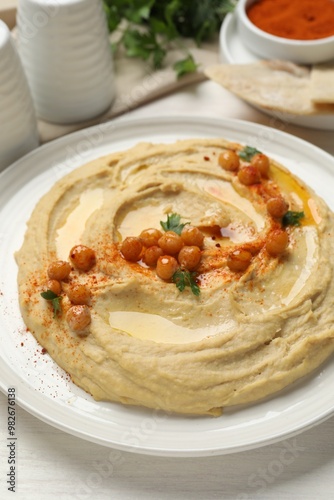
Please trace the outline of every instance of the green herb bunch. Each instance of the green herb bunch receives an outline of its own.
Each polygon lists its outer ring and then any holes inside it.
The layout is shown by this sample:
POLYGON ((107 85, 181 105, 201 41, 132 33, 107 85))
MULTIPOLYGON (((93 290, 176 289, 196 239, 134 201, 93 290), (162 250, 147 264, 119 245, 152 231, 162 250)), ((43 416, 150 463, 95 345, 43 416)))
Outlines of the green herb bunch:
MULTIPOLYGON (((109 30, 112 34, 118 29, 120 36, 114 45, 115 51, 120 46, 124 47, 128 57, 137 57, 152 63, 153 67, 157 69, 161 67, 172 42, 185 38, 189 38, 195 41, 197 45, 212 38, 219 30, 223 19, 227 13, 233 11, 237 0, 134 0, 130 1, 124 0, 103 0, 108 22, 109 30)), ((191 72, 196 71, 197 65, 190 54, 184 59, 176 63, 174 68, 178 76, 191 72)))

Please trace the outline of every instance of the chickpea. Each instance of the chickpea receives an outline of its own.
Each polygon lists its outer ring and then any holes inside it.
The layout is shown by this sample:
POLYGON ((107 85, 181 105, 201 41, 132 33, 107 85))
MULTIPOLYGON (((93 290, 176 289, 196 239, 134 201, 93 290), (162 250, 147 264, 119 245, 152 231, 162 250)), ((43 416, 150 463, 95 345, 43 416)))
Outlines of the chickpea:
POLYGON ((160 230, 153 228, 150 228, 143 230, 140 234, 139 238, 141 239, 143 245, 147 247, 150 247, 154 245, 158 245, 158 241, 161 236, 162 236, 162 232, 160 230))
POLYGON ((283 217, 288 210, 289 206, 289 205, 281 196, 277 196, 277 197, 270 198, 267 202, 267 210, 268 212, 272 217, 279 218, 283 217))
POLYGON ((61 284, 59 281, 55 280, 48 280, 45 288, 46 290, 50 290, 54 293, 59 296, 61 294, 62 288, 61 284))
POLYGON ((48 277, 52 280, 62 281, 67 279, 71 271, 71 266, 68 262, 59 260, 60 261, 55 261, 50 264, 47 271, 48 277))
POLYGON ((74 305, 67 310, 66 316, 66 320, 71 330, 75 332, 82 332, 91 322, 91 314, 89 309, 87 305, 74 305))
POLYGON ((228 171, 237 171, 239 167, 240 163, 240 161, 239 157, 235 152, 230 150, 226 150, 219 155, 218 160, 219 165, 224 169, 228 171))
POLYGON ((256 166, 250 165, 240 169, 238 173, 238 178, 241 183, 247 186, 259 183, 261 182, 261 178, 260 171, 259 171, 256 166))
POLYGON ((167 231, 160 237, 158 242, 160 247, 163 251, 165 254, 172 255, 178 254, 184 244, 182 238, 176 233, 172 231, 167 231))
POLYGON ((155 245, 153 245, 146 249, 144 253, 143 260, 145 264, 151 267, 152 267, 156 266, 158 258, 162 256, 163 256, 164 252, 163 251, 159 246, 155 245))
POLYGON ((141 241, 140 238, 136 237, 126 237, 122 243, 121 248, 121 252, 126 260, 133 262, 135 262, 139 260, 142 250, 143 246, 141 241))
POLYGON ((227 261, 227 265, 231 271, 236 272, 241 272, 246 271, 246 270, 249 266, 252 259, 252 255, 249 251, 243 250, 235 250, 235 251, 231 253, 228 257, 227 261))
POLYGON ((261 176, 267 178, 268 176, 270 165, 269 158, 265 155, 262 153, 258 153, 253 156, 251 160, 251 165, 257 168, 260 172, 261 176))
POLYGON ((203 233, 196 227, 190 225, 186 225, 183 229, 181 233, 181 237, 185 245, 190 245, 190 246, 194 245, 200 247, 203 245, 204 237, 203 233))
POLYGON ((180 251, 178 255, 178 260, 180 265, 185 268, 191 271, 195 269, 198 265, 200 263, 201 257, 201 251, 199 247, 197 246, 184 246, 180 251))
POLYGON ((91 297, 91 293, 88 287, 82 284, 73 284, 67 291, 67 295, 69 299, 73 304, 78 305, 89 304, 90 302, 91 297))
POLYGON ((266 250, 270 255, 275 257, 283 253, 286 249, 289 243, 288 233, 282 229, 277 229, 273 231, 269 235, 266 242, 266 250))
POLYGON ((96 261, 95 252, 90 248, 84 245, 76 245, 71 249, 70 254, 70 259, 74 266, 78 269, 82 271, 88 271, 95 265, 96 261))
POLYGON ((165 255, 158 258, 156 270, 158 277, 164 280, 170 280, 177 269, 178 269, 179 265, 175 257, 169 255, 165 255))

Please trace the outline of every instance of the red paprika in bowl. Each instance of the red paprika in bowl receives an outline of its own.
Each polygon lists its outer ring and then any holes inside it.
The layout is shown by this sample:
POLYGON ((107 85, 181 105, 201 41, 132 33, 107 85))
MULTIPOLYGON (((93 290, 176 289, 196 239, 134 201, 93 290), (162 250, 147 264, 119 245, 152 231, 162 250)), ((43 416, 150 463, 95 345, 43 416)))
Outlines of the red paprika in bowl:
POLYGON ((252 23, 259 28, 266 32, 279 37, 297 40, 314 40, 329 37, 334 35, 334 0, 258 0, 250 5, 247 9, 247 14, 252 23))
MULTIPOLYGON (((320 8, 320 4, 323 2, 334 5, 334 0, 285 0, 238 0, 237 6, 235 12, 238 30, 241 40, 245 46, 255 54, 263 59, 276 59, 287 60, 299 64, 314 64, 323 62, 334 61, 334 35, 317 38, 307 39, 298 39, 294 37, 300 34, 289 37, 270 33, 264 29, 270 24, 277 25, 293 6, 299 4, 300 7, 310 1, 314 7, 308 11, 309 19, 308 23, 312 23, 314 8, 320 8), (255 25, 250 18, 253 9, 263 9, 261 19, 266 24, 262 27, 255 25), (268 10, 264 9, 265 5, 268 10)), ((292 14, 297 11, 290 10, 289 19, 289 24, 286 20, 286 28, 299 27, 300 29, 300 24, 292 14)), ((276 33, 284 34, 279 29, 276 33)), ((308 31, 306 27, 305 32, 308 31)))

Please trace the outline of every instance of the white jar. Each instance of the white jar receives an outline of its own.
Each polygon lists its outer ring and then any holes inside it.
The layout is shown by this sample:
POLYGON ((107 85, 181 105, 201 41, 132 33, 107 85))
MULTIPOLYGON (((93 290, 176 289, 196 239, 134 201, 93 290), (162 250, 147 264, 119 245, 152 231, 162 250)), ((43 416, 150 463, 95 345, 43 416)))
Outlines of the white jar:
POLYGON ((109 108, 114 98, 114 80, 112 55, 106 18, 103 8, 102 0, 18 0, 17 22, 19 51, 30 85, 38 117, 56 123, 75 123, 97 117, 109 108))
POLYGON ((38 146, 39 142, 36 116, 30 91, 24 71, 9 30, 7 26, 4 22, 0 21, 0 171, 38 146))

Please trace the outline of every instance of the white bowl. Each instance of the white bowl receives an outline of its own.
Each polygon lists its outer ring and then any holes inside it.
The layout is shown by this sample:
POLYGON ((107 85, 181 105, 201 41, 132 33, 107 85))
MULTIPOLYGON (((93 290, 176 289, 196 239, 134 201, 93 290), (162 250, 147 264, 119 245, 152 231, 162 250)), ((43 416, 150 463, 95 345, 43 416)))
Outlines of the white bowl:
POLYGON ((251 22, 246 12, 247 8, 257 0, 238 0, 236 12, 238 31, 241 39, 244 45, 257 55, 266 59, 273 59, 288 60, 298 64, 314 64, 334 60, 334 36, 324 38, 315 40, 294 40, 272 35, 260 29, 251 22))

